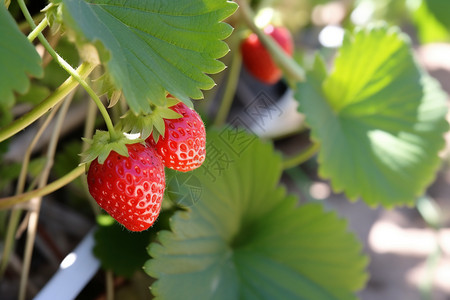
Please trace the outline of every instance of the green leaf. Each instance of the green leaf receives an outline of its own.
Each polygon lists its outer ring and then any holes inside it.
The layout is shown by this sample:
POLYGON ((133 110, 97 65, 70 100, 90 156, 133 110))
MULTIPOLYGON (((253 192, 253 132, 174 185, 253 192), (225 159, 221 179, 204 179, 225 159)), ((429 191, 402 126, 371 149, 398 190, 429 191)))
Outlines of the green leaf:
POLYGON ((285 195, 285 189, 277 187, 281 174, 281 160, 270 144, 263 143, 252 136, 232 130, 224 130, 220 132, 208 132, 207 158, 203 166, 191 173, 201 184, 201 198, 185 211, 176 213, 171 220, 172 232, 163 231, 158 234, 159 243, 150 244, 149 253, 153 258, 146 263, 144 270, 157 280, 150 288, 157 299, 353 299, 355 291, 362 287, 367 278, 363 270, 368 260, 360 254, 361 246, 353 235, 347 232, 346 222, 337 218, 335 213, 324 212, 320 204, 309 204, 297 208, 297 198, 285 195))
POLYGON ((173 203, 178 205, 181 207, 189 207, 194 205, 201 199, 203 190, 202 183, 192 172, 181 172, 166 168, 165 173, 166 177, 166 181, 165 198, 169 200, 173 203))
MULTIPOLYGON (((417 28, 419 40, 423 43, 428 43, 442 41, 449 41, 449 34, 450 24, 446 15, 443 23, 438 19, 442 19, 439 10, 435 12, 431 11, 432 8, 436 9, 435 5, 429 7, 426 3, 430 1, 411 1, 410 9, 412 10, 413 21, 417 28), (412 6, 415 2, 416 7, 412 6)), ((442 6, 448 6, 444 12, 449 11, 450 7, 450 2, 446 0, 432 1, 435 2, 440 2, 442 6)))
MULTIPOLYGON (((4 190, 7 185, 12 183, 17 180, 20 174, 22 166, 22 163, 14 163, 16 162, 10 163, 5 162, 0 165, 0 190, 4 190)), ((27 172, 30 176, 34 178, 42 174, 42 170, 43 170, 47 159, 40 157, 33 159, 29 162, 28 168, 28 172, 27 172)))
MULTIPOLYGON (((0 105, 0 128, 8 124, 13 120, 13 116, 10 108, 0 105)), ((6 140, 1 142, 0 143, 0 160, 4 153, 8 151, 10 140, 6 140)))
POLYGON ((94 237, 96 242, 93 251, 95 256, 100 259, 103 268, 107 270, 111 270, 118 275, 127 277, 131 277, 135 271, 140 270, 148 257, 146 252, 146 248, 149 243, 154 237, 156 231, 150 230, 139 232, 133 232, 124 230, 122 225, 114 221, 114 219, 108 215, 100 215, 98 218, 98 228, 95 233, 94 237))
POLYGON ((443 134, 447 131, 448 127, 445 117, 447 111, 446 96, 436 81, 426 74, 416 63, 412 55, 408 39, 395 28, 380 25, 370 28, 356 31, 353 36, 347 35, 336 59, 334 69, 328 76, 323 74, 321 63, 316 63, 315 69, 307 75, 307 81, 298 85, 296 97, 300 103, 300 110, 305 113, 307 122, 310 126, 312 138, 321 144, 319 155, 319 173, 323 177, 331 180, 333 189, 337 192, 344 191, 351 200, 360 197, 370 205, 380 204, 391 206, 395 204, 413 204, 416 196, 422 194, 425 188, 433 179, 439 163, 438 151, 444 146, 443 134))
MULTIPOLYGON (((20 172, 21 168, 21 164, 19 163, 2 163, 0 166, 0 190, 4 190, 7 185, 11 183, 19 177, 20 172)), ((2 144, 1 142, 0 145, 2 144)))
POLYGON ((0 64, 1 68, 0 75, 0 106, 7 107, 11 107, 14 103, 14 91, 24 94, 28 89, 30 85, 28 75, 39 77, 43 75, 43 70, 41 66, 41 59, 31 43, 27 39, 20 31, 16 23, 5 7, 4 5, 0 5, 0 36, 3 37, 0 41, 0 64))
POLYGON ((422 0, 429 10, 436 18, 436 19, 448 29, 450 29, 450 21, 448 17, 448 12, 450 9, 450 2, 446 0, 422 0))
POLYGON ((94 254, 100 261, 104 269, 111 270, 116 274, 121 276, 130 277, 136 271, 141 270, 148 257, 146 249, 150 242, 154 240, 158 231, 169 229, 169 218, 174 214, 174 209, 161 211, 161 212, 155 224, 148 230, 140 232, 132 232, 124 229, 122 225, 116 222, 113 218, 108 215, 98 215, 97 220, 98 228, 95 233, 94 236, 96 242, 93 250, 94 254))
POLYGON ((45 86, 35 83, 31 83, 31 85, 27 93, 23 95, 17 97, 16 101, 18 102, 16 103, 28 103, 34 105, 36 105, 49 96, 51 92, 49 88, 45 86))
POLYGON ((224 69, 224 64, 217 60, 229 51, 228 46, 222 41, 232 33, 232 27, 221 21, 232 14, 238 6, 233 2, 222 0, 194 0, 190 1, 166 0, 150 1, 142 0, 122 1, 116 0, 112 1, 100 0, 91 1, 75 0, 63 0, 63 14, 68 26, 76 31, 80 39, 84 39, 97 45, 103 62, 107 62, 107 67, 118 88, 122 89, 127 102, 135 113, 151 111, 150 104, 165 105, 165 90, 184 102, 189 103, 189 98, 199 99, 203 97, 201 89, 211 89, 215 83, 207 74, 217 73, 224 69))

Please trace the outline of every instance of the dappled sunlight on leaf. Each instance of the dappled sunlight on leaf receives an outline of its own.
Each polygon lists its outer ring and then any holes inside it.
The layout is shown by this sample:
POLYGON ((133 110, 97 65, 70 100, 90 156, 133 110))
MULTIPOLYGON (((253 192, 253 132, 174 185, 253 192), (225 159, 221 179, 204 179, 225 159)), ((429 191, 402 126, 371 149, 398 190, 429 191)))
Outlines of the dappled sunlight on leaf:
POLYGON ((347 35, 336 59, 333 71, 327 76, 324 67, 317 59, 314 69, 309 72, 307 82, 299 84, 296 98, 300 103, 299 109, 306 115, 306 120, 312 130, 312 138, 321 144, 319 155, 319 172, 322 177, 330 179, 333 189, 338 192, 344 191, 349 198, 354 199, 360 197, 369 204, 391 206, 395 204, 413 204, 416 196, 420 195, 432 180, 439 163, 438 153, 444 146, 443 134, 447 131, 448 127, 445 117, 447 109, 446 98, 438 83, 423 71, 414 60, 407 37, 396 29, 382 24, 363 29, 357 30, 354 35, 347 35))

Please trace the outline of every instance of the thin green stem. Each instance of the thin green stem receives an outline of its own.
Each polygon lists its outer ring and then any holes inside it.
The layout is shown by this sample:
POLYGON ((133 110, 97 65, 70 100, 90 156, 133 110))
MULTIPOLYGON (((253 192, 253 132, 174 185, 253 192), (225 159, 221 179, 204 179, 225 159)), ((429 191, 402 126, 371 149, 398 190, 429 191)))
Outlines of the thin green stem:
POLYGON ((69 73, 86 91, 91 97, 93 101, 94 101, 103 117, 111 137, 114 140, 118 138, 118 137, 110 117, 105 107, 97 95, 91 87, 81 77, 63 58, 59 56, 56 52, 51 46, 42 34, 39 34, 38 37, 41 42, 46 49, 59 65, 69 73))
POLYGON ((239 9, 245 22, 250 29, 255 33, 271 55, 272 58, 277 64, 284 72, 287 77, 296 81, 305 81, 305 71, 297 63, 293 58, 286 54, 282 48, 278 44, 274 39, 267 35, 259 28, 258 28, 254 22, 254 15, 252 10, 246 0, 236 0, 239 6, 239 9))
POLYGON ((60 65, 64 69, 83 87, 90 96, 97 106, 104 120, 109 132, 112 139, 114 140, 118 138, 118 137, 110 117, 105 107, 101 101, 98 96, 94 91, 79 75, 67 62, 56 53, 46 39, 40 34, 38 37, 43 45, 50 54, 60 65))
MULTIPOLYGON (((87 92, 91 97, 96 104, 101 114, 104 119, 112 140, 118 139, 118 135, 115 130, 113 124, 109 115, 106 109, 101 101, 97 95, 93 90, 81 76, 55 51, 43 35, 43 34, 39 32, 38 37, 40 41, 44 47, 57 63, 73 77, 87 92)), ((36 26, 23 0, 18 0, 19 5, 25 17, 30 24, 31 28, 34 30, 36 26)))
POLYGON ((0 263, 0 279, 2 279, 6 270, 12 253, 14 248, 16 231, 19 225, 20 219, 22 215, 23 210, 18 208, 14 208, 11 212, 10 216, 8 221, 7 230, 4 242, 3 251, 0 263))
POLYGON ((46 17, 44 17, 44 19, 39 23, 37 27, 36 26, 30 34, 29 34, 27 38, 31 42, 47 27, 48 23, 48 21, 46 17))
POLYGON ((44 122, 40 127, 38 131, 33 138, 25 153, 22 163, 21 171, 19 176, 16 190, 16 194, 20 194, 24 192, 25 186, 26 177, 28 170, 28 166, 31 156, 33 149, 48 126, 58 110, 61 104, 61 101, 51 110, 48 116, 44 122))
MULTIPOLYGON (((11 213, 8 223, 7 232, 5 237, 5 241, 2 255, 0 263, 0 278, 2 278, 8 264, 10 257, 10 255, 14 247, 15 233, 16 233, 22 212, 22 208, 14 208, 11 213)), ((28 171, 28 167, 32 152, 36 144, 51 121, 58 110, 58 108, 61 103, 58 103, 53 109, 50 113, 33 138, 26 151, 22 163, 21 172, 20 172, 16 189, 16 195, 23 193, 25 186, 26 176, 28 171)))
POLYGON ((1 260, 0 265, 0 279, 3 278, 5 272, 8 265, 11 254, 14 248, 15 234, 19 224, 22 213, 22 209, 14 208, 9 217, 7 230, 5 238, 1 260))
MULTIPOLYGON (((35 242, 39 217, 40 209, 42 201, 42 197, 36 197, 31 199, 32 209, 30 213, 27 231, 27 237, 25 247, 24 257, 21 275, 19 295, 19 299, 24 300, 26 296, 26 288, 31 264, 32 254, 35 242)), ((46 186, 51 169, 54 163, 54 159, 62 127, 70 105, 74 95, 74 90, 66 99, 59 113, 49 144, 46 155, 47 160, 43 170, 41 173, 39 181, 39 188, 42 188, 46 186)))
MULTIPOLYGON (((19 29, 21 32, 25 32, 30 31, 30 25, 27 20, 24 20, 19 23, 18 24, 19 29)), ((41 13, 38 13, 33 16, 34 24, 37 23, 38 23, 45 17, 45 13, 43 12, 39 12, 41 13)))
MULTIPOLYGON (((93 135, 95 127, 95 123, 97 112, 96 105, 91 101, 89 101, 87 113, 85 121, 85 125, 84 132, 83 136, 87 139, 91 139, 93 135)), ((97 215, 101 212, 99 207, 95 201, 91 196, 88 189, 87 182, 86 174, 82 174, 83 178, 82 183, 83 189, 90 204, 95 215, 97 215)), ((82 152, 86 151, 90 146, 87 142, 83 142, 82 147, 82 152)))
POLYGON ((12 196, 10 197, 0 198, 0 209, 7 209, 17 204, 25 202, 33 198, 34 197, 38 197, 47 195, 57 190, 71 182, 85 172, 85 165, 80 165, 62 177, 56 180, 42 188, 39 188, 30 192, 25 193, 18 195, 12 196))
POLYGON ((25 0, 18 0, 19 7, 21 8, 22 12, 23 13, 26 20, 30 26, 32 30, 34 30, 36 26, 32 17, 28 10, 24 1, 25 0))
POLYGON ((285 170, 294 167, 303 163, 309 159, 314 155, 316 154, 319 148, 319 144, 317 143, 312 143, 309 147, 294 156, 289 158, 285 158, 283 161, 283 169, 285 170))
POLYGON ((223 125, 226 121, 226 119, 229 113, 235 94, 238 82, 239 82, 239 76, 241 68, 242 62, 242 58, 239 50, 236 47, 234 50, 232 61, 230 66, 224 94, 217 114, 214 123, 214 125, 218 127, 223 125))
MULTIPOLYGON (((53 94, 39 104, 34 107, 31 111, 16 120, 0 130, 0 142, 5 140, 15 134, 19 132, 28 126, 50 110, 54 106, 59 102, 65 98, 73 89, 77 87, 79 83, 73 77, 69 77, 64 83, 53 92, 53 94)), ((95 65, 88 62, 84 62, 78 67, 77 72, 82 78, 86 78, 92 71, 95 67, 95 65)))

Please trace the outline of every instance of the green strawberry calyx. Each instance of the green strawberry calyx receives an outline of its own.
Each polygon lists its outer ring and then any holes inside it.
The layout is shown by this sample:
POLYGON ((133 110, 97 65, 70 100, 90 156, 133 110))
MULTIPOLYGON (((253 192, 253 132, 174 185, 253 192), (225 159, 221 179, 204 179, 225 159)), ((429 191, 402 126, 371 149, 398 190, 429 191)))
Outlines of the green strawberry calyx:
POLYGON ((152 112, 149 114, 145 114, 141 113, 136 115, 135 113, 130 110, 122 117, 121 122, 122 127, 122 131, 131 133, 132 134, 140 133, 140 138, 144 140, 148 138, 151 135, 153 135, 153 139, 157 142, 160 136, 164 137, 165 130, 165 126, 164 119, 177 119, 183 116, 169 108, 180 102, 177 98, 168 97, 166 102, 166 106, 154 106, 152 112))
POLYGON ((110 134, 108 131, 97 130, 92 139, 83 138, 84 141, 90 145, 87 150, 80 154, 82 158, 81 164, 88 164, 97 158, 99 164, 103 164, 111 152, 114 151, 120 155, 128 157, 128 150, 126 145, 131 144, 140 143, 144 143, 144 140, 140 138, 133 138, 121 132, 118 133, 118 138, 112 140, 110 134))

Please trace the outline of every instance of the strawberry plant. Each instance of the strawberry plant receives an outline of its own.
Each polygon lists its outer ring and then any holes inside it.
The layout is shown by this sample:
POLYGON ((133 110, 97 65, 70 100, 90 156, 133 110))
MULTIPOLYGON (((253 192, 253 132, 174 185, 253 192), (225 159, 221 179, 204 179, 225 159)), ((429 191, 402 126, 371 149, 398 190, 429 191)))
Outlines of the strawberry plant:
MULTIPOLYGON (((438 154, 446 144, 443 135, 448 131, 446 93, 414 58, 411 40, 400 28, 381 21, 345 28, 340 46, 332 51, 314 49, 314 55, 302 52, 308 45, 301 37, 308 24, 293 21, 282 5, 268 1, 195 0, 183 1, 54 0, 32 3, 20 0, 0 4, 0 160, 0 225, 1 247, 0 276, 21 280, 12 298, 59 297, 29 283, 33 273, 32 255, 51 218, 40 217, 40 210, 53 201, 82 216, 94 230, 92 252, 105 275, 99 286, 95 279, 87 278, 96 287, 80 291, 83 298, 113 297, 113 293, 146 277, 145 289, 137 293, 157 299, 355 299, 368 281, 368 258, 359 239, 349 229, 346 220, 321 203, 307 201, 284 187, 289 176, 302 187, 302 179, 295 178, 292 171, 313 162, 317 164, 313 174, 328 182, 335 193, 343 193, 350 201, 361 200, 370 206, 413 206, 433 181, 442 161, 438 154), (306 146, 294 145, 294 156, 278 148, 277 140, 286 138, 285 132, 302 134, 306 146), (283 124, 283 133, 267 138, 267 117, 283 124), (240 72, 244 68, 259 81, 252 86, 240 72), (267 91, 279 90, 286 94, 273 102, 267 91), (283 123, 289 116, 302 120, 298 123, 283 123), (248 99, 251 90, 265 101, 248 99), (288 96, 291 101, 288 109, 280 102, 288 96), (272 18, 259 22, 270 10, 272 18), (20 259, 20 272, 14 269, 20 259)), ((409 11, 421 41, 448 38, 448 25, 437 1, 424 1, 409 11)), ((75 293, 62 289, 65 298, 75 298, 84 285, 75 293)), ((64 247, 55 237, 51 248, 64 247)), ((81 276, 67 283, 76 287, 81 276)), ((79 239, 91 237, 90 232, 83 232, 79 239)))

